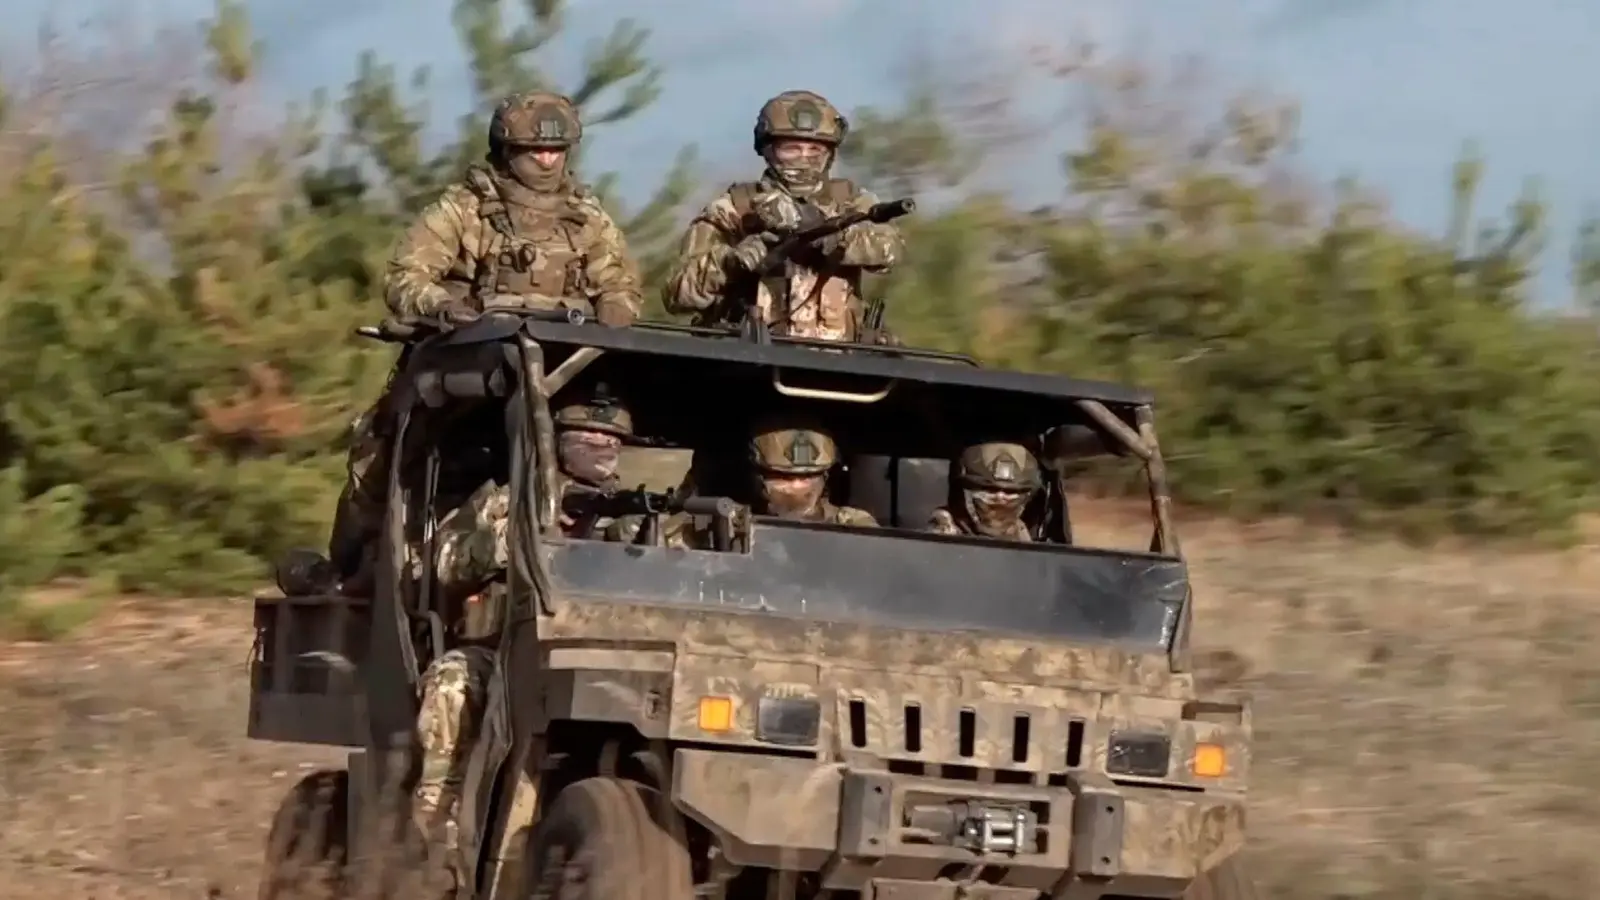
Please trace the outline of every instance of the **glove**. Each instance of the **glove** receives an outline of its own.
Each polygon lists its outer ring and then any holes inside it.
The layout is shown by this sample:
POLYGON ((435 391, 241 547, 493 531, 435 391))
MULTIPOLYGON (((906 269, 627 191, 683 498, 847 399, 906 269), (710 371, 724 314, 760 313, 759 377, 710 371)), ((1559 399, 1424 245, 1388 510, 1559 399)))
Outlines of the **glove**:
POLYGON ((854 235, 852 234, 861 226, 857 225, 816 240, 810 245, 824 257, 830 259, 836 259, 842 257, 844 248, 854 235))
POLYGON ((772 189, 757 196, 752 201, 752 210, 764 229, 782 235, 792 233, 802 226, 803 216, 799 202, 787 192, 772 189))
POLYGON ((732 248, 732 258, 740 268, 747 272, 754 272, 765 258, 769 248, 766 240, 762 234, 747 236, 732 248))
POLYGON ((602 299, 596 305, 596 319, 600 324, 610 327, 627 327, 633 324, 637 317, 625 302, 618 300, 610 300, 602 299))
POLYGON ((464 325, 476 320, 480 314, 477 310, 463 300, 451 298, 436 308, 435 314, 441 322, 448 327, 464 325))

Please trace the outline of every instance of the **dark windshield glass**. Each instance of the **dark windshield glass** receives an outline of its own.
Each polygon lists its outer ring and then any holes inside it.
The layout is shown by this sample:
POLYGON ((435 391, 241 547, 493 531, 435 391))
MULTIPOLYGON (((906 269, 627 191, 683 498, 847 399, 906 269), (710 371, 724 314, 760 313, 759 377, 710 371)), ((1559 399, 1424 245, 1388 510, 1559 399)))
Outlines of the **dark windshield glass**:
POLYGON ((639 603, 669 604, 916 629, 992 632, 1077 642, 1105 643, 1143 652, 1166 652, 1188 592, 1185 564, 1169 557, 1037 544, 1009 544, 966 538, 870 530, 860 531, 758 519, 753 552, 746 555, 575 542, 552 548, 552 574, 558 589, 566 596, 639 603))

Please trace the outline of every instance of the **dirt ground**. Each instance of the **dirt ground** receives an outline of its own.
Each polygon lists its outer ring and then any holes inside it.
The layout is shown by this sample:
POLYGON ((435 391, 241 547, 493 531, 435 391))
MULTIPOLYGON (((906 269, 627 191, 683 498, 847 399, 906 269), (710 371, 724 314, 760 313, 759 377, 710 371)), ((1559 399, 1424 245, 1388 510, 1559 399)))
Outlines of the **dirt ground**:
MULTIPOLYGON (((1592 651, 1600 632, 1600 561, 1594 553, 1519 555, 1481 551, 1417 551, 1314 535, 1299 528, 1188 525, 1184 531, 1197 582, 1204 677, 1254 694, 1258 741, 1250 857, 1272 897, 1491 900, 1579 897, 1600 881, 1600 655, 1592 651)), ((247 602, 129 602, 76 638, 59 643, 0 646, 0 896, 141 900, 253 896, 265 825, 281 793, 308 768, 340 760, 337 753, 244 741, 246 662, 251 640, 247 602)))

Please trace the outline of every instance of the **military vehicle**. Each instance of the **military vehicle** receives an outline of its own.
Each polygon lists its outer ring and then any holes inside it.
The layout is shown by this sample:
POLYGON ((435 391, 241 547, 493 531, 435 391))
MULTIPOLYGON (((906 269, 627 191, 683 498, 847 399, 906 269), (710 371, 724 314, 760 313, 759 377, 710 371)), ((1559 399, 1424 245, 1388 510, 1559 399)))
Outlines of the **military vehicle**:
POLYGON ((457 824, 467 872, 452 896, 805 900, 831 891, 881 900, 1131 897, 1254 898, 1240 864, 1252 725, 1245 701, 1198 696, 1189 664, 1193 611, 1148 392, 1122 385, 986 369, 959 357, 897 347, 831 344, 649 323, 617 330, 572 317, 497 312, 450 331, 394 322, 377 336, 405 342, 387 409, 397 462, 390 467, 388 522, 371 599, 294 588, 258 599, 249 736, 350 749, 347 768, 313 773, 292 790, 272 828, 262 897, 296 896, 289 857, 327 861, 320 885, 347 897, 382 871, 348 874, 407 839, 383 814, 386 798, 403 805, 413 770, 418 673, 456 640, 426 564, 438 517, 486 477, 510 484, 509 561, 481 633, 498 661, 457 824), (558 518, 551 400, 602 382, 628 400, 642 454, 693 451, 695 462, 678 491, 636 496, 643 515, 693 514, 717 537, 712 550, 662 547, 655 527, 630 544, 563 537, 558 518), (753 515, 734 477, 751 415, 788 405, 828 421, 847 464, 829 483, 834 500, 870 510, 884 527, 856 529, 753 515), (1052 476, 1029 514, 1034 543, 931 534, 920 529, 948 493, 948 462, 969 440, 1038 440, 1052 476), (1149 548, 1119 552, 1075 544, 1063 460, 1124 457, 1148 482, 1149 548))

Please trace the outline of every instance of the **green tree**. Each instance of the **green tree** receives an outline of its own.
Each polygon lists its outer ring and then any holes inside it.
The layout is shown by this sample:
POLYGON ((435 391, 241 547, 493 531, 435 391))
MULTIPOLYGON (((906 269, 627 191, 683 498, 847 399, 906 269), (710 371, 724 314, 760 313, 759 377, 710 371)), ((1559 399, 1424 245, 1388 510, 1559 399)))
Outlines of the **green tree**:
MULTIPOLYGON (((659 99, 661 71, 644 56, 649 32, 626 18, 587 52, 578 84, 565 90, 539 61, 539 55, 563 34, 569 14, 564 0, 525 0, 519 12, 508 0, 454 0, 453 20, 471 64, 474 92, 471 109, 458 119, 455 138, 436 151, 428 149, 430 124, 426 108, 406 101, 398 70, 369 51, 361 55, 357 73, 341 106, 345 121, 344 145, 335 165, 321 176, 345 185, 344 196, 366 196, 369 192, 356 176, 361 160, 372 164, 396 214, 414 211, 430 201, 470 163, 484 157, 489 118, 495 105, 508 94, 531 90, 564 91, 580 109, 587 136, 631 117, 659 99)), ((676 224, 673 217, 694 188, 695 151, 692 145, 682 148, 656 194, 634 211, 624 211, 614 194, 615 174, 606 172, 593 180, 593 187, 616 216, 649 270, 676 224)), ((406 81, 413 90, 427 86, 428 72, 419 68, 406 81)))

